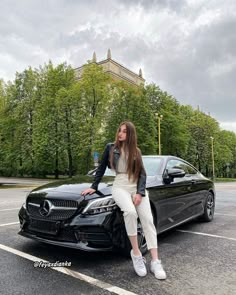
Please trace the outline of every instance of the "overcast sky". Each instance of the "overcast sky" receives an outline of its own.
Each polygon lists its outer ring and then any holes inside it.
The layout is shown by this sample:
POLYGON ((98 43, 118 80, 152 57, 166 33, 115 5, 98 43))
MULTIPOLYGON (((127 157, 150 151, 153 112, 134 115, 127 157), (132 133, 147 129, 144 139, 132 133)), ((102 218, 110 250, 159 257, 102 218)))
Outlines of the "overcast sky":
POLYGON ((98 61, 106 58, 108 49, 110 47, 113 59, 137 73, 141 67, 147 83, 153 82, 172 95, 182 104, 189 104, 211 115, 219 121, 223 129, 236 131, 236 0, 230 0, 130 0, 92 0, 88 1, 72 0, 0 0, 0 77, 6 81, 14 79, 16 71, 21 72, 29 66, 37 67, 51 60, 55 65, 65 61, 75 67, 82 65, 92 58, 92 53, 96 52, 98 61))

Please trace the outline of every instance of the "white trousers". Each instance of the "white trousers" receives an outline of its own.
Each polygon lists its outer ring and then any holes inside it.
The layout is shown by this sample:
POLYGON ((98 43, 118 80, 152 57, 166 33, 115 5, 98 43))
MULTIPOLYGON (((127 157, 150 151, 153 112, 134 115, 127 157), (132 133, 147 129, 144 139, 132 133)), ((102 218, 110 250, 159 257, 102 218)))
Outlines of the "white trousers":
POLYGON ((148 249, 157 248, 157 236, 156 229, 153 222, 153 218, 150 205, 148 193, 147 190, 144 198, 143 196, 141 202, 138 206, 134 206, 132 197, 136 192, 137 188, 137 184, 128 180, 128 174, 117 174, 112 188, 112 196, 117 204, 123 212, 124 220, 126 229, 128 236, 133 236, 137 235, 137 218, 139 217, 143 230, 146 240, 148 249))

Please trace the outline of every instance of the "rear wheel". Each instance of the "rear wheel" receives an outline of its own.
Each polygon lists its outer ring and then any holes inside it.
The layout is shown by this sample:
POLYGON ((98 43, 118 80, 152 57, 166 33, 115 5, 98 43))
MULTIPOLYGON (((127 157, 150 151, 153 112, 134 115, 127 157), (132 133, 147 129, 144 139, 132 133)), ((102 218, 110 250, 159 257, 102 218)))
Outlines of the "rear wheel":
POLYGON ((204 212, 202 216, 201 217, 202 220, 206 222, 208 222, 212 221, 214 217, 215 205, 215 198, 213 194, 214 193, 209 192, 208 193, 204 209, 204 212))

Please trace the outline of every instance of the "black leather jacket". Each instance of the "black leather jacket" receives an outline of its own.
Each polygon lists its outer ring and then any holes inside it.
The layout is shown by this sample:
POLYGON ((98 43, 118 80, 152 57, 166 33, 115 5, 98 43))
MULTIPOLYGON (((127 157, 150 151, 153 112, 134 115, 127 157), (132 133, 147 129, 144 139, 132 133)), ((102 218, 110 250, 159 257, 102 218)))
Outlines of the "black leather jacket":
MULTIPOLYGON (((113 143, 108 143, 103 153, 101 161, 96 171, 95 178, 94 176, 94 181, 90 187, 96 190, 98 189, 98 186, 104 174, 107 167, 107 165, 110 169, 111 167, 109 156, 112 149, 114 145, 113 143)), ((146 180, 146 172, 144 168, 141 171, 137 184, 137 193, 143 196, 144 197, 145 196, 146 180)), ((114 156, 114 160, 113 165, 115 169, 116 167, 120 156, 120 152, 118 148, 113 149, 114 156)))

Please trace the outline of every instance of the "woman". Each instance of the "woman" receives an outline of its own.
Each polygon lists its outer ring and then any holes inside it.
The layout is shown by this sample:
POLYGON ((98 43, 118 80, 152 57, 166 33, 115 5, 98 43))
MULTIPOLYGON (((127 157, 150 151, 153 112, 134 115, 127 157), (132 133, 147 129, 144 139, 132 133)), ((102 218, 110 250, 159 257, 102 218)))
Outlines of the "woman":
POLYGON ((117 204, 123 212, 125 227, 132 246, 131 255, 135 272, 140 276, 145 276, 147 272, 145 264, 146 260, 142 255, 138 246, 137 231, 137 218, 139 218, 142 225, 148 248, 150 251, 152 259, 150 269, 157 279, 166 279, 166 274, 158 257, 157 244, 157 236, 155 227, 153 223, 153 218, 150 205, 148 193, 146 190, 146 173, 142 161, 141 152, 137 146, 137 139, 135 127, 131 122, 127 121, 121 123, 117 131, 116 138, 114 144, 107 144, 106 148, 103 154, 101 162, 96 172, 95 178, 91 187, 83 191, 81 195, 92 194, 97 190, 100 181, 105 172, 107 166, 115 170, 116 174, 112 189, 112 196, 117 204))

